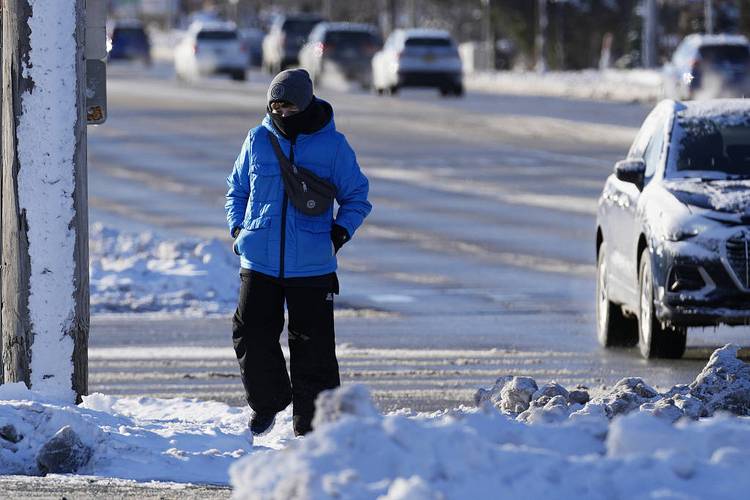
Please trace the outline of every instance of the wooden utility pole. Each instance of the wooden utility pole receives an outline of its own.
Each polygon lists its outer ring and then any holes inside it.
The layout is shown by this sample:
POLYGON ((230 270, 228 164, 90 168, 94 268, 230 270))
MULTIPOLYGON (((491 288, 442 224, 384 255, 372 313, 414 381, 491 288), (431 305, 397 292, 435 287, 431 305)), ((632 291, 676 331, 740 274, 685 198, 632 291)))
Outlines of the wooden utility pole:
MULTIPOLYGON (((4 382, 24 382, 33 389, 54 391, 61 386, 66 397, 73 392, 78 400, 88 391, 87 349, 89 325, 88 232, 87 203, 85 63, 84 54, 85 22, 85 0, 73 0, 52 4, 31 0, 2 0, 2 150, 2 198, 0 222, 2 226, 2 306, 0 310, 2 329, 2 361, 4 382), (75 48, 59 52, 70 59, 61 61, 53 57, 35 56, 31 51, 35 44, 59 37, 66 49, 75 40, 75 48), (33 364, 35 350, 44 350, 44 361, 51 360, 63 368, 61 372, 48 371, 46 366, 33 364), (71 190, 57 187, 61 200, 33 200, 32 195, 45 196, 45 189, 58 184, 71 186, 71 190), (75 16, 75 23, 51 22, 49 11, 56 9, 75 16), (45 252, 70 259, 64 266, 55 267, 58 261, 47 262, 45 252), (64 173, 67 166, 71 167, 69 173, 57 179, 49 179, 50 171, 56 168, 64 173), (48 215, 50 206, 58 201, 61 208, 57 217, 48 215), (39 113, 38 104, 47 94, 50 105, 39 113), (48 82, 43 75, 52 75, 56 80, 55 88, 45 88, 48 82), (49 247, 48 241, 59 240, 68 244, 49 247), (46 132, 32 135, 28 132, 37 126, 46 132), (39 182, 31 196, 28 182, 39 182), (61 289, 70 294, 61 301, 58 295, 61 289), (59 72, 59 68, 74 68, 74 72, 59 72), (34 19, 33 5, 41 10, 34 19), (24 142, 25 153, 21 154, 19 143, 24 142), (66 33, 51 33, 54 29, 70 31, 66 33), (37 149, 52 153, 35 153, 28 153, 37 149), (33 26, 37 26, 36 38, 32 36, 33 26), (68 134, 72 126, 74 139, 68 134), (27 184, 19 183, 21 176, 27 184), (48 325, 61 325, 58 329, 48 325)), ((53 45, 36 52, 41 53, 59 48, 53 45)))

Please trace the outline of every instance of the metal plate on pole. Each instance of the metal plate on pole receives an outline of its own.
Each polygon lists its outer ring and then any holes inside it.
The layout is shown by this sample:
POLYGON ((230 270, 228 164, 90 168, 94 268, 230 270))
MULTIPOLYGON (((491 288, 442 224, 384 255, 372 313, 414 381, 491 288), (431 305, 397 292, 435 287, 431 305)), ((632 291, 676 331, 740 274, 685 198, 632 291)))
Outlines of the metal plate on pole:
POLYGON ((100 60, 86 60, 86 98, 87 124, 92 125, 101 124, 106 121, 107 111, 106 102, 106 64, 100 60))
POLYGON ((85 48, 84 55, 86 59, 105 59, 107 55, 106 48, 106 30, 107 4, 106 0, 86 0, 85 48))

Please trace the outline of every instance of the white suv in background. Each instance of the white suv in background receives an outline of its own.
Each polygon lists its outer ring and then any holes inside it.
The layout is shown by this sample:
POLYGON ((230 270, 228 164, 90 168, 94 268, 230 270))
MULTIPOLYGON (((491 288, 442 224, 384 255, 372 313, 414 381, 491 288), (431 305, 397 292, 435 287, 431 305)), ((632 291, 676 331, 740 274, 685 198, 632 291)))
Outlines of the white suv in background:
POLYGON ((372 61, 372 75, 374 89, 380 94, 387 92, 393 94, 403 87, 431 87, 438 88, 442 96, 453 95, 460 96, 464 92, 461 61, 455 43, 448 32, 442 30, 410 29, 408 30, 396 30, 387 39, 382 50, 375 54, 372 61))
POLYGON ((175 69, 177 77, 184 80, 192 80, 204 75, 221 74, 228 74, 232 79, 241 81, 246 79, 246 70, 248 63, 248 56, 245 48, 239 39, 237 31, 232 23, 192 23, 185 36, 175 49, 175 69))

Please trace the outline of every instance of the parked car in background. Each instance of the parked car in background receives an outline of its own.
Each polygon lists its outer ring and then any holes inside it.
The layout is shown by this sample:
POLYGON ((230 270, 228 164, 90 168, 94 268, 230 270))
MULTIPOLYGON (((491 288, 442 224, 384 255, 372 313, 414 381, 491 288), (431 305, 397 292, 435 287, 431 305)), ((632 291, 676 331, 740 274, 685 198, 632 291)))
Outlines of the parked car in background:
POLYGON ((670 98, 683 99, 728 97, 742 97, 750 94, 750 44, 744 36, 734 35, 715 35, 693 34, 686 37, 677 47, 670 63, 665 65, 663 74, 665 95, 670 98))
POLYGON ((373 55, 382 47, 382 40, 375 26, 366 24, 342 23, 332 23, 322 22, 317 25, 310 34, 306 43, 299 52, 299 64, 308 71, 316 86, 324 73, 331 73, 339 75, 348 80, 356 81, 364 88, 369 88, 371 80, 371 62, 373 55))
POLYGON ((598 204, 596 247, 597 257, 597 293, 596 308, 598 341, 604 346, 638 344, 643 357, 680 357, 685 350, 687 327, 701 326, 750 324, 750 101, 738 99, 679 102, 663 101, 647 117, 625 159, 617 163, 613 173, 607 180, 598 204))
POLYGON ((431 87, 438 88, 443 96, 452 95, 461 96, 464 92, 461 62, 456 45, 448 32, 440 30, 416 29, 396 30, 387 39, 382 50, 375 54, 372 60, 373 87, 380 94, 387 92, 393 94, 403 87, 431 87))
POLYGON ((141 22, 136 20, 118 20, 108 24, 107 29, 107 38, 108 60, 140 60, 149 66, 152 62, 150 53, 151 47, 150 41, 141 22))
POLYGON ((321 16, 313 14, 296 14, 277 17, 273 23, 262 44, 264 69, 270 73, 274 74, 291 66, 297 65, 299 52, 313 28, 320 22, 325 21, 321 16))
POLYGON ((187 33, 175 49, 175 70, 178 78, 186 80, 194 79, 201 76, 217 74, 226 74, 235 80, 245 80, 248 56, 245 48, 239 39, 237 31, 232 23, 194 23, 188 28, 187 33))
POLYGON ((237 31, 241 42, 245 47, 248 57, 248 66, 259 67, 262 65, 263 58, 262 49, 262 45, 265 34, 263 30, 256 28, 244 28, 237 31))

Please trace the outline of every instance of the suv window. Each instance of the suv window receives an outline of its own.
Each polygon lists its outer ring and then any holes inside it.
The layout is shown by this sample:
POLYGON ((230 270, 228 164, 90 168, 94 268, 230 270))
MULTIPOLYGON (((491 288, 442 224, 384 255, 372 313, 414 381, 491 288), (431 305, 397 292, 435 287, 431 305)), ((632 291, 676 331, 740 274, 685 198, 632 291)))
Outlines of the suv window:
POLYGON ((747 46, 739 45, 710 45, 700 47, 699 52, 702 59, 712 64, 720 64, 726 62, 736 64, 742 64, 747 63, 750 58, 750 50, 747 46))
POLYGON ((146 36, 143 28, 114 28, 112 33, 112 37, 113 43, 122 42, 126 43, 131 42, 146 42, 146 36))
POLYGON ((364 31, 342 30, 340 31, 328 31, 325 36, 325 41, 327 44, 340 45, 345 45, 349 47, 353 47, 360 48, 367 45, 375 45, 377 41, 376 37, 371 33, 366 32, 364 31))
POLYGON ((651 136, 648 145, 643 154, 643 159, 646 165, 645 178, 650 179, 656 172, 657 167, 659 164, 665 141, 665 132, 664 134, 665 118, 662 116, 657 118, 651 129, 651 136))
POLYGON ((221 30, 216 30, 210 31, 207 30, 198 32, 197 36, 197 40, 205 41, 207 40, 214 41, 218 41, 237 40, 237 34, 235 31, 221 30))
POLYGON ((319 19, 302 20, 296 19, 287 19, 284 23, 281 30, 294 36, 307 36, 312 30, 321 20, 319 19))
POLYGON ((405 47, 451 47, 452 45, 451 40, 446 38, 438 37, 414 37, 408 38, 405 42, 405 47))

